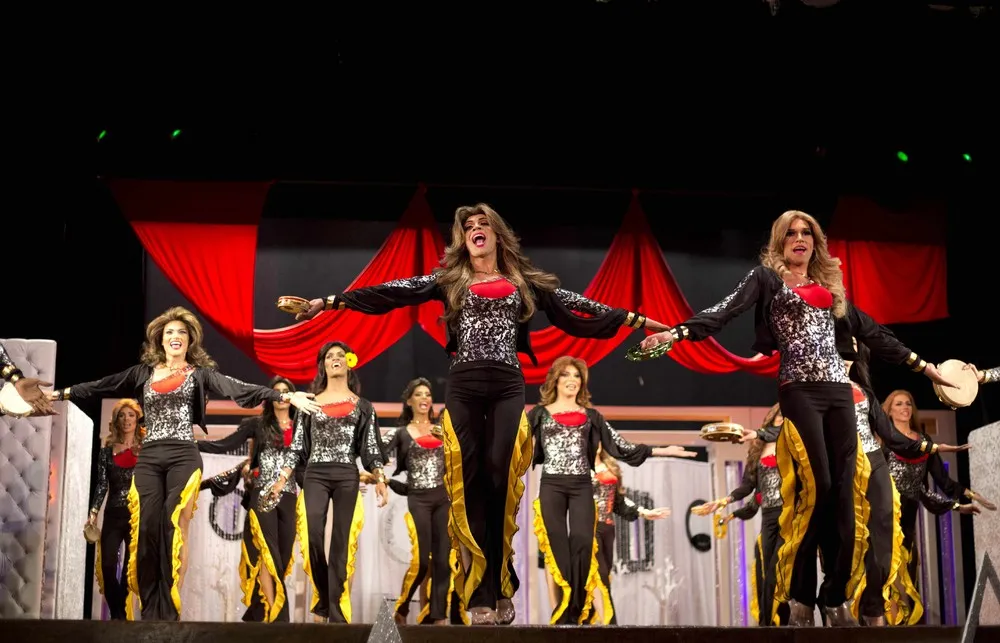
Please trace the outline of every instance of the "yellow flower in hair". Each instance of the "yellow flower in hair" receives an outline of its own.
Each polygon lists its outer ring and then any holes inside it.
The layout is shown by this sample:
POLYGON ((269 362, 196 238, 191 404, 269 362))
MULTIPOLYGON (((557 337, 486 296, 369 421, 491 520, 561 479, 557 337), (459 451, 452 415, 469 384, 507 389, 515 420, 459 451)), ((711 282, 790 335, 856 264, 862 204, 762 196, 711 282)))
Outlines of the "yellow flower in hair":
POLYGON ((346 364, 349 368, 353 368, 357 365, 358 361, 357 355, 353 352, 348 352, 345 356, 345 360, 346 364))

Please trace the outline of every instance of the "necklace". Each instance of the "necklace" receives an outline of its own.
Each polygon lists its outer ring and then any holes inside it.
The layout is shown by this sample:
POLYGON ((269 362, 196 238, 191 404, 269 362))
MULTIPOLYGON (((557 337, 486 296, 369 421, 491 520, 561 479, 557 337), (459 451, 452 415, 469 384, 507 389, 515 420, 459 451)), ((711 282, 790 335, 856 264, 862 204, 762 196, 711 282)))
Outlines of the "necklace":
POLYGON ((354 402, 358 399, 353 393, 341 399, 334 401, 321 403, 322 406, 325 406, 341 404, 349 402, 354 402))
POLYGON ((474 270, 475 275, 476 274, 489 275, 495 274, 499 274, 499 272, 498 268, 494 268, 493 270, 489 271, 474 270))

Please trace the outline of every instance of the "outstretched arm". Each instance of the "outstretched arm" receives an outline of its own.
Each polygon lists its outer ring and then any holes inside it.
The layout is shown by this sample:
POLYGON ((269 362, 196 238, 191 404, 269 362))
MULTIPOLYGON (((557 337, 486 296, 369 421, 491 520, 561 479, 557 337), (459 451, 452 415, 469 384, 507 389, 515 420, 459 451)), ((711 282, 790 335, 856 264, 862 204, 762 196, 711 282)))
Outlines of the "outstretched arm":
POLYGON ((874 355, 887 362, 898 365, 904 364, 917 373, 922 373, 937 384, 954 388, 953 384, 941 376, 936 367, 922 359, 917 353, 912 351, 896 338, 892 331, 876 322, 868 315, 849 302, 847 316, 854 336, 865 343, 874 355))
POLYGON ((419 305, 440 297, 440 292, 437 286, 437 274, 399 279, 377 285, 361 288, 309 301, 310 307, 306 312, 295 315, 298 321, 311 319, 324 310, 352 310, 366 314, 381 315, 402 307, 419 305))

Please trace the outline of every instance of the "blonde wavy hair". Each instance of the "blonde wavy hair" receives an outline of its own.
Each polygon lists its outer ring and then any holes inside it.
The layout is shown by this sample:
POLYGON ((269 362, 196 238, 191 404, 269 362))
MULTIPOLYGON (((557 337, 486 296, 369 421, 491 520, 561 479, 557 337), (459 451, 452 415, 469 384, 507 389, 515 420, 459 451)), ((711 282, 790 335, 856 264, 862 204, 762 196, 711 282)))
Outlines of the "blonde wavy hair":
POLYGON ((137 414, 134 444, 140 445, 145 434, 145 429, 142 423, 144 418, 144 414, 137 400, 128 398, 120 400, 113 408, 111 414, 111 419, 109 423, 109 434, 105 441, 105 446, 111 446, 115 444, 124 442, 121 413, 127 408, 132 410, 137 414))
POLYGON ((618 493, 624 493, 624 486, 622 480, 622 473, 621 468, 617 460, 608 454, 606 450, 604 450, 603 446, 599 441, 598 446, 598 457, 607 468, 618 480, 618 493))
POLYGON ((553 403, 558 397, 556 387, 563 370, 568 366, 573 366, 579 371, 581 378, 581 385, 576 396, 576 403, 583 408, 590 408, 590 393, 588 387, 589 372, 586 364, 582 359, 571 356, 563 356, 556 359, 546 375, 545 380, 540 388, 540 405, 547 405, 553 403))
POLYGON ((891 392, 885 399, 882 405, 882 408, 886 415, 891 421, 891 415, 890 411, 895 398, 899 396, 904 396, 908 398, 911 404, 912 409, 908 427, 913 431, 919 434, 923 433, 919 420, 917 407, 914 399, 911 393, 907 390, 899 389, 891 392))
POLYGON ((444 292, 447 300, 447 309, 443 319, 448 324, 454 323, 460 313, 469 287, 474 282, 474 272, 466 245, 464 224, 473 215, 485 215, 497 239, 497 269, 518 288, 523 304, 519 321, 524 322, 533 316, 537 308, 532 292, 532 287, 542 290, 553 291, 561 284, 556 276, 535 267, 521 251, 519 239, 505 221, 488 205, 480 203, 473 206, 463 206, 456 209, 452 229, 451 242, 445 250, 440 267, 436 269, 437 282, 444 292))
POLYGON ((202 345, 204 334, 202 325, 192 312, 180 306, 176 306, 167 310, 149 323, 146 330, 146 338, 144 343, 140 360, 144 364, 155 367, 166 362, 166 355, 162 345, 163 335, 166 324, 178 320, 186 325, 189 335, 189 342, 186 355, 187 362, 192 365, 205 368, 216 368, 216 364, 206 351, 202 345))
POLYGON ((830 256, 826 236, 816 219, 807 213, 795 210, 785 212, 776 219, 772 225, 770 240, 761 253, 760 258, 761 264, 774 271, 780 276, 789 271, 784 258, 784 241, 790 226, 797 220, 805 221, 809 227, 814 240, 813 251, 807 270, 807 276, 830 291, 833 296, 833 315, 839 318, 846 314, 846 296, 840 259, 830 256))

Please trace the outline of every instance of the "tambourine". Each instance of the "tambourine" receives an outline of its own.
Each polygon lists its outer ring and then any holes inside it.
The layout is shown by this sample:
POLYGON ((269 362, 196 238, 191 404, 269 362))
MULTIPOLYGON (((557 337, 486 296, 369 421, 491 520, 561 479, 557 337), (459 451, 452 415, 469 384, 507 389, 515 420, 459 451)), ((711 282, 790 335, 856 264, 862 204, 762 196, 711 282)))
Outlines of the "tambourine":
POLYGON ((652 348, 643 350, 640 343, 633 346, 626 352, 626 360, 637 362, 644 361, 661 357, 669 352, 673 348, 674 342, 673 337, 667 341, 659 344, 652 348))
POLYGON ((436 424, 431 426, 430 433, 431 435, 436 438, 443 441, 444 437, 444 429, 440 424, 436 424))
POLYGON ((84 527, 83 534, 87 542, 92 543, 97 543, 100 541, 101 533, 100 529, 94 523, 89 523, 84 527))
POLYGON ((3 414, 9 415, 15 417, 26 417, 33 412, 33 407, 23 400, 12 383, 6 382, 0 390, 0 408, 3 414))
POLYGON ((311 306, 309 300, 300 297, 290 296, 282 296, 278 298, 277 307, 281 311, 292 314, 300 314, 308 312, 311 306))
POLYGON ((736 423, 723 422, 707 424, 701 428, 700 437, 708 441, 717 442, 722 442, 739 443, 742 438, 744 429, 742 425, 736 423))
POLYGON ((952 358, 936 366, 942 377, 955 384, 958 388, 944 387, 936 383, 932 386, 939 400, 946 405, 953 409, 968 407, 977 398, 979 387, 979 382, 973 370, 966 368, 966 363, 952 358))
POLYGON ((716 538, 721 539, 726 538, 728 531, 728 522, 721 512, 717 512, 714 516, 713 520, 714 524, 714 531, 716 538))
POLYGON ((268 513, 275 509, 280 503, 281 497, 281 493, 274 495, 270 494, 270 489, 264 489, 260 491, 260 496, 257 505, 257 511, 261 513, 268 513))

